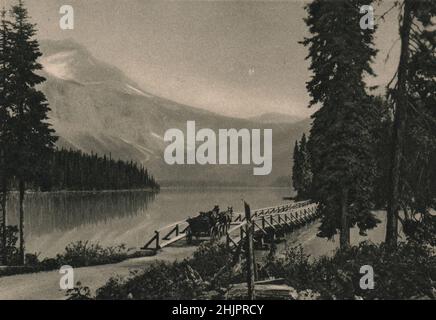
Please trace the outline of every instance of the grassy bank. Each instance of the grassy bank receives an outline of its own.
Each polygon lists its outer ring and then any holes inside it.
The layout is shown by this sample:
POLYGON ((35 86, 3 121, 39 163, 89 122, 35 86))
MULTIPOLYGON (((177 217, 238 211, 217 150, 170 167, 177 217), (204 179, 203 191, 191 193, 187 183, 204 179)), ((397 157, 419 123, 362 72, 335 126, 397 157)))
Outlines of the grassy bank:
POLYGON ((23 266, 13 266, 15 257, 11 254, 10 261, 11 266, 7 266, 0 268, 0 277, 14 275, 18 274, 33 273, 45 271, 56 270, 65 265, 71 266, 75 268, 89 266, 101 265, 115 263, 131 258, 140 257, 139 253, 130 253, 127 249, 125 245, 103 247, 97 243, 91 243, 87 241, 80 241, 69 244, 62 253, 53 258, 47 258, 40 260, 36 254, 26 254, 26 264, 23 266))

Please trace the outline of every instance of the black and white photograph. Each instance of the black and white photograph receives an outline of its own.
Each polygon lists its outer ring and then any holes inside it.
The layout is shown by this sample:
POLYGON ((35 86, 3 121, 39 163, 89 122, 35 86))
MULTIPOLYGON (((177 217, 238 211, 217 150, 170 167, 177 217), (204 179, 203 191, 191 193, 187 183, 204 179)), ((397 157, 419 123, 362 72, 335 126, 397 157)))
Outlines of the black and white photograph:
POLYGON ((0 300, 167 300, 166 318, 188 316, 192 319, 225 316, 262 317, 274 308, 264 300, 280 300, 280 306, 299 300, 436 300, 436 0, 423 0, 0 0, 0 300), (213 309, 195 304, 218 300, 213 309))

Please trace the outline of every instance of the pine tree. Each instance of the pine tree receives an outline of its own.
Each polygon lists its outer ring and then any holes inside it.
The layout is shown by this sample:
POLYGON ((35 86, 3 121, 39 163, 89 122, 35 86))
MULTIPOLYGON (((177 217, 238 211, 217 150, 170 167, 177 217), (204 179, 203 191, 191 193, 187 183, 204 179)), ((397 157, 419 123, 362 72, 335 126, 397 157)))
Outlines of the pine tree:
POLYGON ((396 105, 393 130, 393 137, 392 160, 390 177, 391 179, 391 187, 388 204, 387 215, 386 238, 386 242, 391 245, 396 245, 398 237, 398 217, 400 202, 400 186, 401 164, 402 151, 404 138, 404 134, 406 123, 407 97, 406 87, 407 67, 409 56, 409 51, 410 31, 412 24, 412 1, 405 0, 404 5, 404 11, 402 19, 402 24, 400 28, 401 40, 401 44, 400 61, 398 69, 398 79, 396 97, 396 105))
POLYGON ((393 246, 397 245, 398 237, 398 222, 400 218, 399 211, 402 207, 404 215, 403 229, 407 235, 421 241, 428 239, 436 244, 436 222, 429 212, 430 207, 435 207, 435 190, 432 181, 434 177, 434 164, 436 149, 436 114, 434 106, 436 105, 436 34, 434 21, 436 16, 436 3, 431 0, 414 1, 410 0, 405 0, 399 3, 401 9, 400 18, 400 33, 401 43, 400 60, 396 75, 395 87, 389 92, 389 96, 395 108, 393 132, 393 141, 390 172, 390 188, 389 193, 386 238, 386 242, 393 246), (422 219, 413 218, 418 212, 422 219))
POLYGON ((312 185, 312 174, 310 160, 310 156, 307 143, 307 139, 304 133, 300 142, 296 141, 295 144, 293 156, 292 181, 294 189, 297 193, 296 199, 308 199, 310 196, 310 192, 312 185))
POLYGON ((372 4, 372 0, 330 1, 315 0, 306 7, 310 16, 305 20, 312 35, 302 43, 309 48, 310 68, 314 75, 307 84, 307 88, 312 98, 311 105, 320 104, 320 109, 313 114, 313 124, 310 134, 309 146, 313 175, 313 197, 319 204, 318 209, 322 217, 319 236, 332 238, 339 229, 341 248, 350 244, 350 227, 357 224, 361 232, 376 226, 378 221, 371 212, 371 199, 374 170, 374 157, 372 136, 368 117, 372 113, 370 99, 366 93, 363 78, 365 74, 373 75, 370 63, 376 52, 373 46, 374 29, 361 30, 359 22, 361 17, 360 6, 372 4))
MULTIPOLYGON (((9 23, 6 19, 6 10, 2 9, 0 13, 1 22, 0 20, 0 189, 1 195, 0 204, 2 212, 1 221, 1 248, 5 250, 7 241, 6 237, 7 219, 7 198, 10 176, 10 172, 8 156, 10 155, 9 149, 10 135, 10 118, 9 120, 10 107, 8 93, 8 85, 10 74, 10 67, 9 62, 10 58, 9 23)), ((5 251, 2 254, 3 264, 7 264, 7 257, 5 251)))
POLYGON ((301 168, 299 158, 300 160, 298 141, 295 141, 295 145, 293 155, 292 179, 292 185, 295 192, 297 192, 297 199, 300 188, 300 184, 301 178, 300 179, 301 168))
POLYGON ((374 152, 376 160, 376 171, 372 199, 376 209, 385 210, 388 198, 389 182, 390 153, 386 151, 390 150, 392 143, 392 114, 391 107, 385 97, 377 96, 372 99, 372 103, 374 107, 374 120, 373 133, 375 141, 374 148, 374 152))
POLYGON ((300 191, 299 198, 303 199, 307 199, 311 197, 312 178, 313 176, 311 166, 311 161, 306 136, 307 135, 303 134, 300 144, 299 158, 300 166, 300 191))
POLYGON ((12 74, 11 79, 10 93, 12 105, 12 114, 11 123, 13 142, 14 173, 18 181, 20 217, 19 221, 20 241, 20 261, 24 264, 24 200, 26 184, 34 180, 38 171, 44 169, 45 163, 53 148, 56 139, 53 135, 53 131, 47 123, 49 108, 44 94, 34 87, 46 80, 35 72, 43 68, 37 61, 41 55, 38 42, 34 38, 36 32, 35 25, 29 22, 28 13, 21 0, 11 10, 11 67, 12 74))

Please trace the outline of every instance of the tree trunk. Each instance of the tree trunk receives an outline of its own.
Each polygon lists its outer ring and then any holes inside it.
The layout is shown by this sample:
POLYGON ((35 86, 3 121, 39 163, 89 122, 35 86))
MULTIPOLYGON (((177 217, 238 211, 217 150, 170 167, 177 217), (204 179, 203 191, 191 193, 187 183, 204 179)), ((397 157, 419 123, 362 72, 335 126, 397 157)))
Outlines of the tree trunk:
POLYGON ((6 231, 7 225, 7 206, 6 208, 7 200, 7 180, 6 176, 5 163, 4 150, 1 150, 2 171, 1 184, 1 195, 0 204, 2 212, 2 223, 1 225, 2 237, 1 241, 3 250, 2 257, 2 261, 3 265, 7 265, 8 262, 6 249, 7 243, 6 231))
POLYGON ((341 248, 345 248, 350 246, 350 231, 348 213, 348 192, 347 188, 342 190, 341 201, 341 220, 340 241, 340 246, 341 248))
POLYGON ((403 18, 403 23, 400 28, 401 40, 401 47, 400 60, 398 68, 398 82, 397 84, 398 90, 395 97, 396 107, 394 118, 392 156, 391 161, 390 184, 391 182, 387 211, 386 239, 386 243, 392 246, 396 246, 398 239, 398 215, 400 204, 400 185, 401 163, 403 148, 403 144, 406 121, 406 114, 408 102, 407 89, 407 79, 409 52, 410 33, 412 22, 411 0, 405 0, 403 18))
POLYGON ((7 201, 7 192, 6 187, 3 182, 1 197, 2 220, 2 226, 1 224, 2 232, 2 240, 1 238, 2 243, 2 247, 4 251, 2 255, 2 261, 3 265, 7 265, 8 262, 6 249, 7 243, 6 231, 7 225, 7 205, 6 207, 7 201))
POLYGON ((244 202, 246 222, 246 251, 247 273, 247 277, 248 299, 253 301, 255 298, 255 289, 254 285, 255 279, 254 257, 253 238, 253 227, 251 217, 251 213, 249 205, 245 202, 244 202))
POLYGON ((19 242, 20 240, 19 246, 20 262, 23 266, 25 263, 25 254, 24 233, 24 203, 25 189, 25 185, 24 181, 20 178, 19 185, 19 237, 19 242))

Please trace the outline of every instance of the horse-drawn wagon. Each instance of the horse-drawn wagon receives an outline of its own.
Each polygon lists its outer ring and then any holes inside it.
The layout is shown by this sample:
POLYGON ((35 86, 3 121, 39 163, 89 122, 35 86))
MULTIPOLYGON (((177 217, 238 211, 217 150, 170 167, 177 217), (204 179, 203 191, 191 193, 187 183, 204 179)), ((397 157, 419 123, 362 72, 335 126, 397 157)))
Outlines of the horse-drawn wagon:
POLYGON ((227 230, 232 220, 233 209, 230 206, 226 211, 220 212, 219 207, 215 206, 213 210, 206 212, 201 212, 198 216, 191 218, 186 219, 189 225, 188 230, 187 241, 191 243, 194 236, 197 240, 201 237, 208 237, 214 239, 221 237, 227 230))

